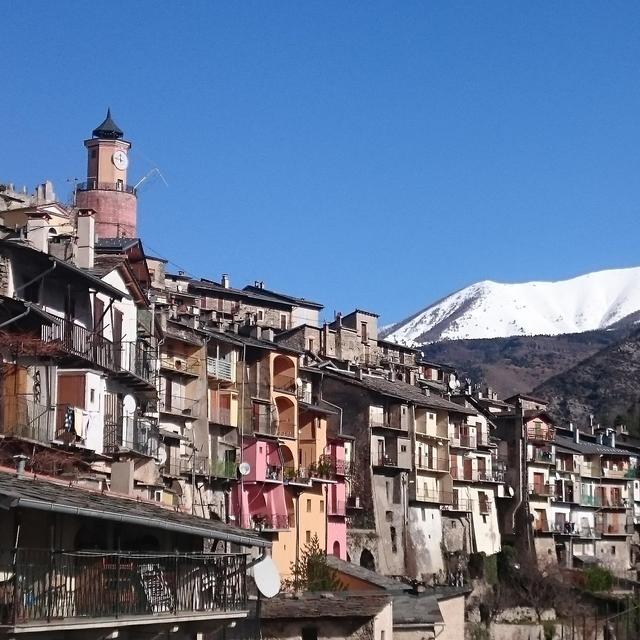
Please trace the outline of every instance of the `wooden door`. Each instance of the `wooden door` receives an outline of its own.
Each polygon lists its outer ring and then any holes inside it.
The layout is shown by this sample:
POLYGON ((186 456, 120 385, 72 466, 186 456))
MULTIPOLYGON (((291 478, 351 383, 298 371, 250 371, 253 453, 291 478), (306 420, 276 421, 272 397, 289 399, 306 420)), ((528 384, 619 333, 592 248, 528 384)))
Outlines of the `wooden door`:
POLYGON ((464 458, 463 462, 464 468, 464 480, 473 480, 473 459, 469 458, 464 458))
POLYGON ((56 435, 59 436, 65 434, 64 421, 66 411, 69 407, 85 409, 85 383, 86 379, 84 374, 58 374, 58 386, 56 414, 56 435))
POLYGON ((534 473, 534 490, 537 495, 542 495, 544 491, 544 473, 534 473))

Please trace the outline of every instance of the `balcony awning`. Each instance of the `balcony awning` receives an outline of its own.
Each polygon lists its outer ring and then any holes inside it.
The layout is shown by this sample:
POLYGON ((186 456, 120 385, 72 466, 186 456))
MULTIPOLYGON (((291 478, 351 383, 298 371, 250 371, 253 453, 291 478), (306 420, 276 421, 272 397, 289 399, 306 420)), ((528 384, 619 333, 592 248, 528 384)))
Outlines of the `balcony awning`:
POLYGON ((235 543, 240 545, 266 548, 271 546, 270 542, 260 537, 257 533, 238 528, 219 521, 201 518, 169 509, 155 503, 119 496, 112 493, 103 493, 71 486, 67 482, 63 483, 26 476, 18 478, 16 474, 0 471, 0 509, 23 508, 105 520, 130 524, 235 543))

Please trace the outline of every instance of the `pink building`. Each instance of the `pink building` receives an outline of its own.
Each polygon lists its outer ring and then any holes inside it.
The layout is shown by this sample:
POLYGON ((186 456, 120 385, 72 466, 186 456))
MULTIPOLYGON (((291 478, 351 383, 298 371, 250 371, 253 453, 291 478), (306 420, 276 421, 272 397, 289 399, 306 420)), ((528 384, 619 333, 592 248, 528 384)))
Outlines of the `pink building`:
POLYGON ((334 470, 336 483, 328 486, 327 491, 327 536, 326 547, 327 553, 335 556, 346 561, 347 552, 346 541, 346 477, 349 471, 348 463, 345 459, 345 453, 344 440, 338 437, 328 437, 326 451, 331 460, 332 466, 334 470))

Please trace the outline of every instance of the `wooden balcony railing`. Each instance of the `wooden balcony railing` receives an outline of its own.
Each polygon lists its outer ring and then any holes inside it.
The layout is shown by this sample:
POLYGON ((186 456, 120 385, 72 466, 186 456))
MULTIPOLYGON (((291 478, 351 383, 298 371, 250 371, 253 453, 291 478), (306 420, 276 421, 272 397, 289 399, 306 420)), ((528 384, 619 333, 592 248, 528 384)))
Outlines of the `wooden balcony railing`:
POLYGON ((534 483, 529 485, 529 494, 531 495, 543 497, 550 497, 554 495, 555 489, 554 485, 547 483, 534 483))
POLYGON ((550 442, 554 441, 555 437, 555 431, 553 428, 545 427, 541 427, 527 426, 527 438, 531 441, 550 442))
POLYGON ((27 625, 45 626, 67 621, 76 628, 90 628, 96 624, 96 618, 105 621, 126 618, 149 624, 167 617, 172 620, 189 619, 195 614, 202 616, 208 612, 217 618, 221 613, 247 610, 246 571, 246 555, 199 554, 120 552, 78 552, 19 549, 0 553, 0 569, 10 577, 6 588, 0 587, 0 610, 4 619, 0 623, 12 627, 27 625))
POLYGON ((232 363, 220 358, 208 357, 207 360, 207 375, 211 377, 229 382, 234 382, 233 367, 232 363))
POLYGON ((415 464, 416 468, 422 470, 445 471, 449 471, 449 466, 450 462, 448 457, 443 457, 415 456, 415 464))

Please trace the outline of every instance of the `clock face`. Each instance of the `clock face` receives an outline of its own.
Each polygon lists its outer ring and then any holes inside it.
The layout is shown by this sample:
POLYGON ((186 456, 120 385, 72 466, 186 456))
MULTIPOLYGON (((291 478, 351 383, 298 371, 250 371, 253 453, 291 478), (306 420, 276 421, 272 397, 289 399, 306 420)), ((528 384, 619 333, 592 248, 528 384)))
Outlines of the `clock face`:
POLYGON ((117 150, 112 156, 112 161, 115 167, 120 170, 125 170, 128 166, 128 158, 126 153, 121 150, 117 150))

